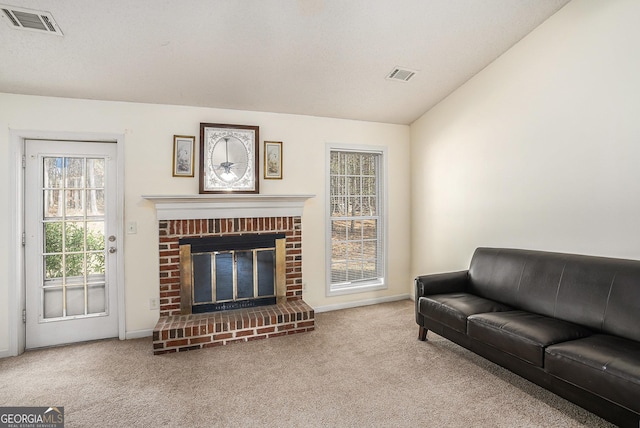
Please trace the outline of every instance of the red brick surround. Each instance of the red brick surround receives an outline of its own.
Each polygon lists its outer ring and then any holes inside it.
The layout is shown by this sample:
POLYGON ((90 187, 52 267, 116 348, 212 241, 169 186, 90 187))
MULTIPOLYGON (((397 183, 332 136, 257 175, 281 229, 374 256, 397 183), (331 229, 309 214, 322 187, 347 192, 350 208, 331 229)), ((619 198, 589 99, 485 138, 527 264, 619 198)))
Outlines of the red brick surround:
POLYGON ((237 342, 253 340, 311 331, 315 328, 314 310, 302 300, 302 233, 301 216, 276 217, 186 220, 160 220, 159 225, 160 290, 160 317, 153 331, 153 346, 155 355, 223 345, 237 342), (286 254, 286 302, 275 305, 211 313, 187 315, 180 315, 180 266, 179 239, 190 237, 224 236, 261 233, 284 233, 286 238, 285 246, 286 254))

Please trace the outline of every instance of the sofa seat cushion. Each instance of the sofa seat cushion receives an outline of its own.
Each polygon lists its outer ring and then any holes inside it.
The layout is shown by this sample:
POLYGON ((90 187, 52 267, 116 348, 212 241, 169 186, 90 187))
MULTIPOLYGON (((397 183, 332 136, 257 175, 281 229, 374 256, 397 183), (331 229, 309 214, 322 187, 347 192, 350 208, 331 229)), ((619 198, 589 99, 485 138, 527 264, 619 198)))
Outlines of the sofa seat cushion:
POLYGON ((515 310, 508 312, 478 314, 468 317, 468 335, 472 338, 510 354, 538 367, 544 367, 544 351, 547 346, 557 343, 589 336, 592 332, 584 327, 564 321, 524 311, 515 310))
POLYGON ((468 316, 479 313, 498 311, 507 311, 512 309, 511 307, 491 300, 463 292, 453 293, 430 295, 425 297, 421 297, 419 301, 419 312, 425 317, 433 320, 445 325, 450 328, 464 334, 467 334, 467 320, 468 316))
POLYGON ((640 344, 634 341, 613 336, 597 334, 586 338, 558 344, 546 348, 545 365, 546 371, 558 377, 610 400, 621 404, 634 412, 640 412, 640 344))

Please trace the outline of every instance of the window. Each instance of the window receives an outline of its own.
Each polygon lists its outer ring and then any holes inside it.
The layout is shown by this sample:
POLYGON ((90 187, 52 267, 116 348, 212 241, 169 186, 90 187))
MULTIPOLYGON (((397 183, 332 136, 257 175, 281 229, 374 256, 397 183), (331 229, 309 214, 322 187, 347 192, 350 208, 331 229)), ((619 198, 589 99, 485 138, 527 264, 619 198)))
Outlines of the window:
POLYGON ((328 224, 327 267, 328 295, 342 294, 386 288, 384 277, 385 273, 383 177, 383 151, 332 146, 328 146, 328 224))

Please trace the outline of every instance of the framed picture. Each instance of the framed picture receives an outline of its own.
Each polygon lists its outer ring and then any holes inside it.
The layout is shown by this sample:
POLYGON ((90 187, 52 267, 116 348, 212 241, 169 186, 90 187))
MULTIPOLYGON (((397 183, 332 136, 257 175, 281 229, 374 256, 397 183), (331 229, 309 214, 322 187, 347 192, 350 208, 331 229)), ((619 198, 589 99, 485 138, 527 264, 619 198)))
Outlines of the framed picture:
POLYGON ((257 144, 259 140, 259 126, 218 124, 212 123, 200 123, 200 193, 259 193, 259 177, 258 172, 259 168, 257 144))
POLYGON ((264 141, 264 179, 282 179, 282 142, 264 141))
POLYGON ((173 152, 173 177, 194 177, 195 136, 186 136, 174 135, 173 152))

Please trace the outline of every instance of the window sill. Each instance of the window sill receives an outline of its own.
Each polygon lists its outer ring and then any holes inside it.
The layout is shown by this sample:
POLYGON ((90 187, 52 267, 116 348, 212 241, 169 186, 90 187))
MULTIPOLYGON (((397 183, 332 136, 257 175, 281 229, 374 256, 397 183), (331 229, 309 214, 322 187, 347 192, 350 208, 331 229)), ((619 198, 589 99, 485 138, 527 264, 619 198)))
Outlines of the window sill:
POLYGON ((376 280, 350 284, 338 285, 329 285, 327 288, 327 296, 335 296, 353 294, 387 289, 386 282, 384 279, 380 279, 376 280))

